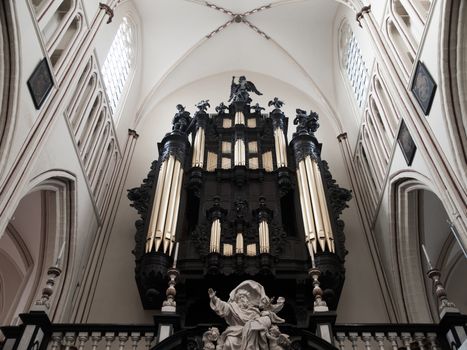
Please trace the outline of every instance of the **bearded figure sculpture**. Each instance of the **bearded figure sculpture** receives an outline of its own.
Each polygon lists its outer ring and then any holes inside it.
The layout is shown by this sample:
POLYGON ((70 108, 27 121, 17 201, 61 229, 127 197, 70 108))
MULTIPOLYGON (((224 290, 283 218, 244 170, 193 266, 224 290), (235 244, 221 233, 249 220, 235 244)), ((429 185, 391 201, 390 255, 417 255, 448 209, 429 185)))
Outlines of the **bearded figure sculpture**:
POLYGON ((262 285, 252 280, 247 280, 238 285, 230 294, 227 302, 223 301, 216 296, 216 292, 210 288, 208 291, 210 302, 210 306, 220 317, 224 318, 228 325, 227 329, 221 334, 217 342, 216 350, 276 350, 287 349, 291 346, 287 335, 281 334, 276 325, 285 321, 275 314, 280 311, 284 305, 285 299, 280 296, 275 303, 267 296, 262 285), (277 342, 278 335, 282 335, 281 342, 277 342), (270 334, 274 334, 273 338, 270 334))

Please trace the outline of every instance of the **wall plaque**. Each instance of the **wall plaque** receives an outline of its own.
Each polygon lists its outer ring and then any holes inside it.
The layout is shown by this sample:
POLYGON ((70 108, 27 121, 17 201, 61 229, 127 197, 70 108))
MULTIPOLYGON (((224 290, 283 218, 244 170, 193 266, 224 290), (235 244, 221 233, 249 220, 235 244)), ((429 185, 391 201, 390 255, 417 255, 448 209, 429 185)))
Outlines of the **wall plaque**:
POLYGON ((412 84, 411 90, 417 100, 425 115, 428 115, 430 111, 436 91, 437 85, 424 64, 420 61, 418 61, 416 69, 414 78, 412 84))
POLYGON ((44 57, 36 67, 27 82, 27 83, 33 102, 36 109, 40 109, 46 98, 54 85, 50 69, 48 65, 47 61, 44 57))
POLYGON ((409 166, 411 165, 416 151, 416 146, 410 134, 404 121, 402 120, 397 140, 401 149, 407 164, 409 166))

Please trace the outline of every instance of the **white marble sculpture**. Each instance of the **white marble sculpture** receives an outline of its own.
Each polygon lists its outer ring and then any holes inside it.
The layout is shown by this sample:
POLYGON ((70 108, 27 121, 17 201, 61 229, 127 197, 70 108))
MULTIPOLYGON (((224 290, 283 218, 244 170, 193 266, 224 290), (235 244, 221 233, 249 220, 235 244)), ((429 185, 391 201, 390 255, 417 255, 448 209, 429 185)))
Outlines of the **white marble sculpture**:
POLYGON ((225 319, 228 325, 227 329, 222 333, 217 341, 216 350, 280 350, 289 348, 290 342, 287 335, 281 334, 276 324, 285 322, 282 318, 278 317, 276 313, 282 309, 285 299, 281 297, 278 298, 276 303, 266 296, 263 286, 255 281, 247 280, 238 285, 235 289, 231 291, 228 302, 223 301, 216 296, 216 292, 210 288, 208 291, 210 302, 210 306, 217 314, 225 319))

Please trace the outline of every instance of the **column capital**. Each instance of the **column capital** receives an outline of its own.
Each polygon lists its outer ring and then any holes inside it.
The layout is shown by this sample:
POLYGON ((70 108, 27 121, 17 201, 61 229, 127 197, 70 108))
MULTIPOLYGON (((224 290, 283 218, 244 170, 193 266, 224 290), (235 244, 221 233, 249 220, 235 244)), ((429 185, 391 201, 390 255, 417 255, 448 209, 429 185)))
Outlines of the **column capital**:
POLYGON ((360 27, 362 27, 361 22, 360 22, 364 15, 365 14, 370 12, 371 10, 371 4, 369 5, 363 6, 360 11, 356 13, 356 20, 358 23, 360 27))
POLYGON ((128 135, 129 135, 135 138, 135 139, 139 138, 139 134, 135 131, 137 130, 129 129, 128 130, 128 135))
POLYGON ((99 8, 100 10, 104 10, 105 14, 109 16, 109 17, 106 23, 108 24, 111 23, 114 16, 114 13, 112 8, 108 5, 103 3, 99 3, 99 8))
POLYGON ((346 139, 347 139, 347 135, 348 136, 346 132, 344 132, 340 134, 337 137, 338 141, 341 142, 346 139))

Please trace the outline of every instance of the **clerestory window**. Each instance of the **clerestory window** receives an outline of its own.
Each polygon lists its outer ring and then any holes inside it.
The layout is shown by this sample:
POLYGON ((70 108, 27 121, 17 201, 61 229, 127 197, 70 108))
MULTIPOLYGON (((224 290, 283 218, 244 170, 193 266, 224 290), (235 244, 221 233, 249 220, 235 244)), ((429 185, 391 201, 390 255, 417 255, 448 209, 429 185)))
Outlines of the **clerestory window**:
POLYGON ((347 45, 344 49, 344 66, 349 82, 354 94, 358 107, 363 108, 367 90, 368 90, 369 80, 368 72, 355 36, 353 32, 350 32, 347 42, 347 45))
POLYGON ((130 21, 127 17, 124 17, 113 41, 107 56, 102 67, 102 74, 111 112, 114 118, 121 101, 122 96, 132 67, 134 62, 134 42, 135 38, 134 29, 130 21))

